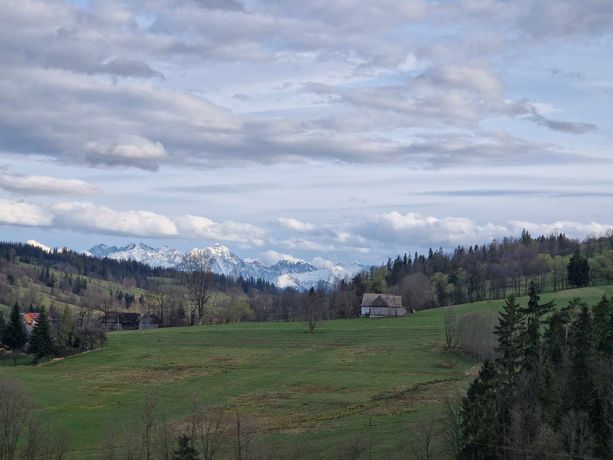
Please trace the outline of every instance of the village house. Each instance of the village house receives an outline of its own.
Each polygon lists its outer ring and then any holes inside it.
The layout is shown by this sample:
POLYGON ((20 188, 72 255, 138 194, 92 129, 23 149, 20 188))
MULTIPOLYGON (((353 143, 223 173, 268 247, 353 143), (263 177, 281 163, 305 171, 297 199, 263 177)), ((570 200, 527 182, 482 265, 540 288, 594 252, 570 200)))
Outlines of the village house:
POLYGON ((29 312, 25 313, 21 313, 21 318, 24 325, 28 334, 32 331, 35 326, 39 316, 39 313, 33 312, 29 312))
POLYGON ((105 314, 101 321, 101 325, 105 330, 110 331, 133 330, 138 330, 141 316, 140 313, 109 312, 105 314))
POLYGON ((107 312, 101 320, 101 326, 107 331, 135 330, 142 329, 150 329, 159 327, 159 320, 157 316, 148 314, 142 315, 139 313, 107 312))
POLYGON ((361 317, 395 317, 404 316, 407 314, 407 310, 402 304, 402 297, 400 296, 371 293, 365 293, 361 305, 361 317))
POLYGON ((160 323, 159 318, 155 315, 149 314, 145 314, 141 316, 139 324, 139 329, 154 329, 159 327, 160 323))

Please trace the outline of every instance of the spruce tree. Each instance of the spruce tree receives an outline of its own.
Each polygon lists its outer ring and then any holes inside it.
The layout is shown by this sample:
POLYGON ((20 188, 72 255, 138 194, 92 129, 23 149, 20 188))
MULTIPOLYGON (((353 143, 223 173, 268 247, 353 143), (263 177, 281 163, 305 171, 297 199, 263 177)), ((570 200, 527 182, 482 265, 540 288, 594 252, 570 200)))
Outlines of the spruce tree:
POLYGON ((613 306, 605 294, 604 294, 598 304, 593 307, 594 321, 594 336, 596 349, 600 352, 607 354, 611 353, 613 346, 611 342, 613 339, 613 334, 611 334, 611 318, 613 315, 613 306))
POLYGON ((540 363, 542 342, 542 336, 541 329, 545 315, 553 309, 553 302, 539 304, 540 298, 537 293, 534 282, 531 282, 529 288, 529 299, 527 307, 520 310, 526 317, 526 326, 523 339, 524 357, 523 369, 531 371, 537 370, 540 363))
POLYGON ((519 306, 515 295, 510 295, 505 302, 505 306, 499 316, 499 323, 494 330, 498 340, 498 345, 495 350, 497 354, 496 365, 502 377, 508 380, 512 380, 518 371, 522 354, 522 318, 519 306))
POLYGON ((39 314, 36 324, 31 333, 29 343, 28 352, 34 355, 34 359, 37 361, 44 357, 51 356, 53 353, 53 343, 50 325, 45 311, 43 309, 39 314))
POLYGON ((0 348, 4 345, 5 341, 6 321, 3 312, 0 311, 0 348))
POLYGON ((578 249, 577 249, 570 259, 567 268, 568 281, 571 286, 580 287, 584 287, 588 285, 590 280, 590 276, 589 267, 587 259, 581 255, 578 249))
POLYGON ((179 437, 178 441, 179 445, 177 450, 175 450, 174 455, 174 460, 197 460, 199 457, 199 453, 187 435, 184 434, 179 437))
POLYGON ((14 351, 22 349, 27 342, 27 334, 23 323, 21 317, 18 304, 16 303, 13 307, 9 318, 9 322, 6 327, 4 337, 4 344, 14 351))
POLYGON ((496 388, 498 376, 494 364, 486 360, 481 369, 478 376, 469 387, 466 396, 462 402, 460 413, 461 419, 461 436, 463 447, 460 457, 462 459, 498 459, 496 446, 500 445, 499 426, 497 422, 497 393, 496 388))

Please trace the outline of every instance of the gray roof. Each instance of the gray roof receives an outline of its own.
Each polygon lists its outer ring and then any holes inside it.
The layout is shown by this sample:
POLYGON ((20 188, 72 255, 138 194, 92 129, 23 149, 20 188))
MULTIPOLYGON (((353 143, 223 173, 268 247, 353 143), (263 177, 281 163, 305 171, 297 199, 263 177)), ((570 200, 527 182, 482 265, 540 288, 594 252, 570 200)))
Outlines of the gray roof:
POLYGON ((402 297, 400 296, 382 294, 370 293, 364 294, 361 306, 364 307, 382 307, 403 308, 402 301, 402 297))

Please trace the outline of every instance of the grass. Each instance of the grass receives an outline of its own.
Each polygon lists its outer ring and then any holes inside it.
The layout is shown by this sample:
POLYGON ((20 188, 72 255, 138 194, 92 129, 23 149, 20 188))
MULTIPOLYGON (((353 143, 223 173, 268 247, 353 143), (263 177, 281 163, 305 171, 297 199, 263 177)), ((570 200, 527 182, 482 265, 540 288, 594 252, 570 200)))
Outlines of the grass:
MULTIPOLYGON (((110 427, 137 426, 146 395, 152 395, 158 411, 177 423, 188 415, 193 397, 212 405, 239 405, 246 418, 268 439, 279 443, 279 451, 290 456, 288 448, 299 440, 305 444, 312 458, 324 458, 337 451, 339 445, 358 436, 365 437, 365 424, 371 416, 375 426, 373 433, 373 457, 394 458, 401 449, 411 430, 438 410, 445 399, 460 394, 473 377, 476 362, 469 358, 443 350, 443 309, 434 309, 401 318, 338 320, 322 322, 313 334, 307 333, 303 323, 252 323, 111 333, 108 348, 36 367, 0 366, 0 374, 21 380, 38 405, 39 414, 52 425, 68 429, 71 435, 71 458, 90 458, 96 455, 101 439, 110 427)), ((605 293, 613 295, 613 285, 543 294, 543 300, 555 299, 559 306, 578 295, 593 304, 605 293)), ((455 306, 460 315, 471 311, 500 309, 501 300, 455 306)))

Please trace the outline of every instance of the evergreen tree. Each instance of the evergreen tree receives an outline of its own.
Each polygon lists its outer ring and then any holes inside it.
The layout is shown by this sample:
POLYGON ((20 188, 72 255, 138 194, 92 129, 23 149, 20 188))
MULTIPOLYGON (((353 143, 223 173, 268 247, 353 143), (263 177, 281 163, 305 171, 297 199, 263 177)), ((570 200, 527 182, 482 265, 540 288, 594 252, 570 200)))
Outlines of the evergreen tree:
POLYGON ((590 273, 587 258, 583 257, 577 249, 570 259, 567 267, 568 281, 570 285, 577 287, 584 287, 588 285, 590 280, 590 273))
POLYGON ((4 343, 14 351, 22 349, 27 342, 27 334, 23 323, 21 317, 18 304, 15 304, 12 310, 9 318, 9 322, 6 327, 4 337, 4 343))
POLYGON ((5 338, 6 325, 6 321, 3 312, 0 311, 0 346, 1 348, 4 344, 5 338))
POLYGON ((43 309, 39 314, 36 324, 33 329, 29 341, 28 352, 34 355, 34 359, 37 361, 44 357, 51 356, 53 353, 53 343, 50 325, 46 314, 43 309))
POLYGON ((527 307, 520 310, 526 317, 526 326, 523 339, 524 353, 524 358, 523 369, 531 371, 535 370, 539 367, 541 356, 542 340, 542 335, 541 330, 545 315, 553 309, 553 302, 549 302, 544 304, 539 304, 540 298, 536 291, 535 284, 531 282, 529 288, 529 299, 527 307))
POLYGON ((594 321, 594 336, 596 349, 600 352, 607 354, 612 352, 613 347, 613 335, 611 329, 611 318, 613 315, 613 306, 605 294, 604 294, 598 304, 593 307, 594 321))
POLYGON ((499 323, 495 329, 495 333, 498 339, 498 345, 495 350, 497 354, 496 365, 503 378, 513 379, 519 369, 522 352, 522 317, 518 303, 515 295, 510 295, 505 302, 505 306, 499 316, 499 323))
POLYGON ((494 459, 498 458, 496 446, 500 445, 499 428, 497 421, 497 408, 496 391, 497 375, 495 366, 488 360, 483 365, 478 376, 469 387, 466 396, 463 400, 460 412, 461 420, 461 435, 463 447, 460 457, 464 459, 494 459))
POLYGON ((174 460, 197 460, 199 457, 199 453, 193 444, 188 436, 183 434, 179 437, 178 441, 179 445, 178 449, 174 453, 174 460))

